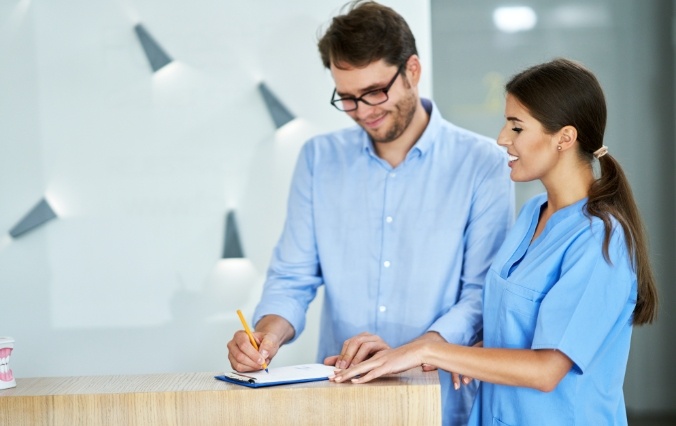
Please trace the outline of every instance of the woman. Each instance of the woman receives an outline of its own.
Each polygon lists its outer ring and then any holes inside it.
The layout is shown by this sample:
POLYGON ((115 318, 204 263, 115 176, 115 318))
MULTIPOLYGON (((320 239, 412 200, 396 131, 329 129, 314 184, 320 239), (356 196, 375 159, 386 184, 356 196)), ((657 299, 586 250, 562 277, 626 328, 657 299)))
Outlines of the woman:
POLYGON ((497 142, 507 149, 513 181, 541 180, 547 192, 527 201, 487 274, 484 292, 484 339, 482 347, 464 347, 446 343, 415 341, 393 350, 381 351, 365 362, 336 373, 334 380, 338 383, 361 374, 351 382, 364 383, 384 374, 400 372, 425 363, 453 372, 455 388, 475 377, 483 382, 473 408, 470 424, 493 425, 627 425, 622 388, 629 350, 632 326, 650 323, 656 318, 657 296, 642 223, 630 188, 622 169, 603 144, 607 110, 602 90, 594 75, 576 62, 559 59, 527 69, 513 77, 506 87, 505 123, 497 142), (598 159, 601 177, 595 179, 593 166, 598 159))

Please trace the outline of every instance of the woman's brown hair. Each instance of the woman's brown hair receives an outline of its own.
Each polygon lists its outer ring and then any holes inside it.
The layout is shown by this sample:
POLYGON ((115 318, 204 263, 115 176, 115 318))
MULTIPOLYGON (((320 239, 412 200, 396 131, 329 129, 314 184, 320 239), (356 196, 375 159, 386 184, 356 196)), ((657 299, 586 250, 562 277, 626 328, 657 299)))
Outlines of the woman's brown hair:
MULTIPOLYGON (((578 133, 579 155, 591 164, 594 159, 594 152, 602 148, 607 116, 605 98, 599 82, 591 72, 577 62, 560 58, 549 62, 531 67, 514 76, 506 85, 507 92, 516 97, 542 125, 547 133, 552 134, 568 125, 575 127, 578 133)), ((591 185, 586 206, 586 213, 600 218, 604 224, 605 233, 603 245, 603 254, 607 261, 611 262, 608 251, 612 229, 611 217, 615 218, 622 227, 633 267, 637 274, 638 288, 637 302, 633 316, 633 324, 638 325, 654 322, 657 314, 658 297, 648 252, 646 233, 629 183, 620 165, 610 154, 606 153, 598 158, 600 165, 600 177, 591 185)))

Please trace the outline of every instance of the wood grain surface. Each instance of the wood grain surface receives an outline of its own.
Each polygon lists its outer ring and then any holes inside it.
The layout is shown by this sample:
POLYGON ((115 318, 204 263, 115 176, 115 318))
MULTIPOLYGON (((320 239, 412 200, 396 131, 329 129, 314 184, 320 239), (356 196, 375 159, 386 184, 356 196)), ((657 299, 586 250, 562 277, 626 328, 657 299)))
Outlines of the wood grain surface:
POLYGON ((437 372, 424 373, 418 368, 404 373, 384 377, 366 385, 338 384, 327 381, 295 384, 254 389, 227 383, 212 378, 219 372, 209 373, 159 374, 151 375, 30 378, 17 379, 17 388, 0 391, 0 426, 96 426, 100 425, 121 426, 275 425, 441 425, 440 387, 437 372))

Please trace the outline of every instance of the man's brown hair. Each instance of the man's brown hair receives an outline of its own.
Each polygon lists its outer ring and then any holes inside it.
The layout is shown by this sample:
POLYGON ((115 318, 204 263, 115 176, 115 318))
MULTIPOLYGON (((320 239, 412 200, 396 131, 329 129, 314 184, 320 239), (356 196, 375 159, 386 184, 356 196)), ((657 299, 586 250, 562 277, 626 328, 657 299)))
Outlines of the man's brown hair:
POLYGON ((347 66, 364 67, 383 58, 388 65, 400 65, 406 62, 411 55, 418 55, 414 37, 408 25, 401 15, 390 8, 372 1, 357 0, 346 4, 342 9, 347 8, 347 13, 334 17, 329 27, 319 41, 318 46, 324 66, 330 69, 331 64, 339 68, 347 66))

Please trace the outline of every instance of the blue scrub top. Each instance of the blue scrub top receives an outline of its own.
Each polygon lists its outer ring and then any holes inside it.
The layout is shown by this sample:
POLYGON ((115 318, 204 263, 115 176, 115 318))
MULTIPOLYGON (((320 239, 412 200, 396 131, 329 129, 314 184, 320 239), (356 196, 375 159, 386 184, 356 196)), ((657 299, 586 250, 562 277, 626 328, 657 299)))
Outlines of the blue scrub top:
POLYGON ((541 211, 547 203, 546 194, 540 194, 527 202, 487 274, 484 296, 484 347, 554 349, 561 351, 573 361, 574 366, 552 392, 547 393, 529 388, 482 383, 472 411, 469 425, 627 425, 623 387, 632 329, 631 320, 637 297, 637 279, 628 254, 622 227, 614 220, 609 249, 611 264, 606 261, 602 252, 604 233, 603 221, 596 217, 588 218, 584 213, 585 199, 559 210, 551 216, 540 236, 531 243, 541 211))

